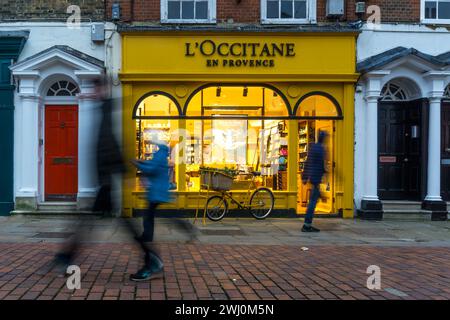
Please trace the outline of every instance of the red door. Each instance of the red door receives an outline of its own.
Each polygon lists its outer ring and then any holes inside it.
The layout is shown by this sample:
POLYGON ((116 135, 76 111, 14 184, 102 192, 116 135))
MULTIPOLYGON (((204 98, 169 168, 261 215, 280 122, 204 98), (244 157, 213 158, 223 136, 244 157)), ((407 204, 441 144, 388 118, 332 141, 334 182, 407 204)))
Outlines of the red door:
POLYGON ((45 111, 45 201, 76 201, 78 185, 78 106, 46 106, 45 111))

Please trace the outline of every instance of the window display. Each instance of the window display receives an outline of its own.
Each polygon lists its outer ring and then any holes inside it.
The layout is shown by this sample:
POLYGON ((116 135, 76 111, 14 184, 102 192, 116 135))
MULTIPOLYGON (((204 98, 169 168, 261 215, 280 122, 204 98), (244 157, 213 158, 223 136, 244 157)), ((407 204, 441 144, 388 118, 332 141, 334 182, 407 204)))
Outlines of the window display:
MULTIPOLYGON (((140 159, 147 160, 151 159, 153 154, 157 151, 157 144, 163 143, 171 148, 169 163, 169 176, 171 180, 171 189, 175 190, 177 186, 176 176, 175 174, 177 159, 178 155, 173 151, 178 142, 178 120, 174 119, 151 119, 150 117, 155 115, 174 116, 178 115, 178 109, 170 98, 162 95, 151 95, 142 101, 137 110, 136 133, 136 157, 140 159)), ((138 186, 141 186, 141 174, 138 170, 137 175, 139 181, 138 186)))
POLYGON ((204 120, 188 120, 186 126, 190 141, 196 141, 191 144, 190 157, 201 161, 197 162, 188 162, 186 173, 188 177, 187 187, 189 191, 198 191, 200 186, 198 170, 200 166, 235 169, 240 172, 233 183, 232 190, 246 190, 250 177, 248 173, 254 171, 261 171, 262 175, 258 179, 257 183, 278 190, 287 190, 287 177, 286 172, 277 177, 279 168, 286 171, 287 163, 287 151, 286 124, 279 120, 265 120, 261 119, 267 114, 275 116, 287 116, 287 109, 281 97, 271 90, 263 87, 229 86, 203 88, 191 101, 187 111, 189 115, 206 117, 204 120), (280 156, 281 151, 284 155, 280 156))
MULTIPOLYGON (((297 212, 301 213, 306 211, 312 188, 310 184, 302 185, 302 176, 310 145, 316 142, 320 130, 329 133, 324 145, 326 155, 324 163, 325 171, 320 187, 322 196, 317 205, 318 212, 329 213, 333 211, 334 193, 334 122, 332 118, 340 115, 333 102, 325 96, 317 95, 308 96, 301 101, 296 111, 297 115, 307 119, 287 119, 289 115, 283 98, 275 91, 265 87, 224 85, 203 88, 190 98, 185 116, 181 117, 181 109, 168 94, 150 94, 141 100, 135 111, 136 123, 136 157, 142 159, 151 159, 159 142, 170 146, 170 155, 169 160, 172 191, 191 192, 190 197, 196 197, 201 186, 201 169, 207 168, 227 172, 235 172, 230 190, 237 194, 246 192, 252 180, 257 187, 267 187, 274 191, 289 191, 288 171, 297 176, 297 212), (290 164, 298 164, 289 169, 289 159, 292 155, 298 159, 290 164), (288 131, 294 121, 298 126, 297 132, 288 131), (251 173, 256 171, 262 173, 254 177, 251 173), (288 144, 297 141, 292 145, 288 144)), ((137 190, 143 177, 137 172, 137 190)))

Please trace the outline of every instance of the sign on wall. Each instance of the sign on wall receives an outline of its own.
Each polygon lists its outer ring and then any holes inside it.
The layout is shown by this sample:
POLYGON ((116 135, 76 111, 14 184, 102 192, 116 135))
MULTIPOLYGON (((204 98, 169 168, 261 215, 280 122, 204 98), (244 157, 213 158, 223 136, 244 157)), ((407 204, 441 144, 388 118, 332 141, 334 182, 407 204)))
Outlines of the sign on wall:
POLYGON ((275 58, 289 58, 295 57, 295 43, 273 42, 219 42, 208 39, 203 41, 189 42, 185 42, 185 57, 194 57, 199 55, 204 58, 206 67, 219 67, 219 66, 231 68, 236 67, 268 68, 275 67, 275 58))

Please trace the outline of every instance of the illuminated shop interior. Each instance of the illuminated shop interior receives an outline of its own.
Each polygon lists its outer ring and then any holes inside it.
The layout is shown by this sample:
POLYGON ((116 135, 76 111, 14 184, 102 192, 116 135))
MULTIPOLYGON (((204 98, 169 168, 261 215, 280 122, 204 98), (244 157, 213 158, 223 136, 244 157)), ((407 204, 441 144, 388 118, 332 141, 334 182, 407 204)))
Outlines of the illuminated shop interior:
POLYGON ((210 86, 197 91, 188 102, 186 110, 182 110, 170 97, 160 93, 148 95, 136 108, 136 156, 141 159, 150 159, 157 148, 154 142, 165 143, 170 147, 171 151, 169 162, 171 166, 171 179, 173 192, 180 190, 191 192, 198 192, 200 186, 199 167, 236 169, 240 172, 233 183, 232 190, 237 192, 247 190, 252 171, 258 171, 262 173, 257 179, 257 185, 271 188, 275 192, 288 191, 288 174, 293 174, 297 176, 298 201, 297 212, 305 212, 312 186, 302 184, 301 177, 309 145, 317 140, 319 130, 328 132, 328 137, 325 142, 326 156, 326 172, 321 185, 322 197, 317 206, 318 212, 329 213, 333 211, 334 174, 333 169, 334 135, 334 121, 330 118, 339 116, 334 103, 326 97, 315 94, 302 100, 297 109, 296 117, 289 117, 289 111, 282 96, 271 88, 259 86, 210 86), (179 176, 177 172, 182 164, 185 172, 184 186, 180 188, 179 176), (288 168, 288 156, 297 156, 297 168, 288 168), (298 132, 293 133, 288 131, 288 121, 297 121, 298 132), (297 146, 289 146, 289 134, 297 135, 297 146), (186 118, 179 118, 180 114, 185 114, 186 118), (289 148, 296 149, 289 152, 289 148))

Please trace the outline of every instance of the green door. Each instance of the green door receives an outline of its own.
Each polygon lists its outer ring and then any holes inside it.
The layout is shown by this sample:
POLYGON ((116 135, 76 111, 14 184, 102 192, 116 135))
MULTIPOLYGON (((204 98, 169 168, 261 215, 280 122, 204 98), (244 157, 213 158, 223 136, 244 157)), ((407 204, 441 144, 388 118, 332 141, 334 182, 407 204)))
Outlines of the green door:
POLYGON ((0 32, 0 215, 9 215, 14 208, 14 191, 13 170, 14 152, 13 154, 14 138, 14 87, 11 82, 11 76, 9 68, 13 62, 17 59, 28 37, 29 31, 21 31, 17 32, 0 32))

